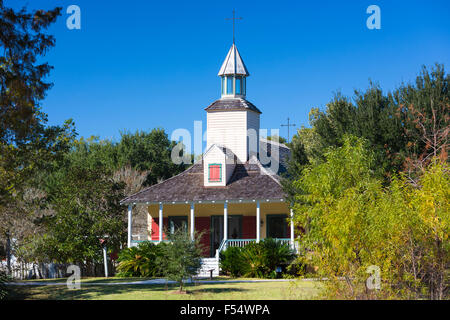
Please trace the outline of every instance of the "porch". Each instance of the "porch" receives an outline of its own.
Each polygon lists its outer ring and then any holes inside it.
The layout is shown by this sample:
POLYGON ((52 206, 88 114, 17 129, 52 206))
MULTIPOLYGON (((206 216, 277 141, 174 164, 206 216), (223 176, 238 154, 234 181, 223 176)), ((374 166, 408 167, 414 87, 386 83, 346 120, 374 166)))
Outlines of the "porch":
POLYGON ((133 232, 133 205, 128 206, 128 247, 134 246, 143 241, 150 241, 157 243, 167 240, 165 232, 172 232, 176 229, 181 228, 189 231, 192 240, 196 231, 201 233, 201 243, 204 247, 204 256, 218 258, 220 252, 228 247, 242 247, 252 242, 258 242, 262 239, 269 237, 288 244, 294 249, 294 228, 291 222, 292 212, 283 199, 277 200, 267 200, 237 201, 209 202, 159 203, 133 204, 137 205, 143 205, 147 207, 147 232, 133 232))

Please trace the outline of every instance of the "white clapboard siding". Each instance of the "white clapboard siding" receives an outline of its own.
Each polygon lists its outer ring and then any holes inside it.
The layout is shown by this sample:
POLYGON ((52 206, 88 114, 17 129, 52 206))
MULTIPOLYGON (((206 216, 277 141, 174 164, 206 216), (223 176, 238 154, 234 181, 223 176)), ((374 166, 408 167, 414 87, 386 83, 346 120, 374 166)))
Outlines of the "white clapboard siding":
POLYGON ((247 113, 252 111, 220 111, 218 112, 207 112, 207 148, 214 144, 224 146, 230 149, 242 163, 247 161, 247 113))
MULTIPOLYGON (((249 111, 248 113, 247 111, 247 130, 252 129, 253 129, 256 134, 256 138, 254 142, 253 141, 254 145, 252 151, 256 151, 257 154, 259 150, 259 140, 260 120, 260 114, 258 113, 249 111)), ((251 146, 247 144, 246 148, 247 150, 247 154, 249 154, 251 146)), ((252 143, 249 139, 248 144, 252 143)))

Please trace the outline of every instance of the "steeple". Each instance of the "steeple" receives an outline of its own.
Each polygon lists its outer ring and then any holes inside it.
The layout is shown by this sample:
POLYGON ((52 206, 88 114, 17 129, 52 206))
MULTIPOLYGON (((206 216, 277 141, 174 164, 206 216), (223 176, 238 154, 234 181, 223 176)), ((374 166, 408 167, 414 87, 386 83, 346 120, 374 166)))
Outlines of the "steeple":
POLYGON ((240 97, 245 98, 246 92, 246 78, 250 75, 243 61, 235 44, 233 43, 222 65, 218 74, 221 78, 221 85, 222 89, 221 94, 222 98, 229 98, 240 97))
MULTIPOLYGON (((259 149, 260 110, 245 98, 246 92, 246 78, 250 75, 235 44, 233 43, 222 65, 218 74, 221 78, 222 88, 222 94, 220 99, 212 103, 205 109, 207 112, 207 149, 214 145, 219 146, 233 153, 236 157, 238 162, 245 163, 249 159, 251 154, 257 154, 259 149)), ((209 161, 204 158, 205 163, 209 161)))

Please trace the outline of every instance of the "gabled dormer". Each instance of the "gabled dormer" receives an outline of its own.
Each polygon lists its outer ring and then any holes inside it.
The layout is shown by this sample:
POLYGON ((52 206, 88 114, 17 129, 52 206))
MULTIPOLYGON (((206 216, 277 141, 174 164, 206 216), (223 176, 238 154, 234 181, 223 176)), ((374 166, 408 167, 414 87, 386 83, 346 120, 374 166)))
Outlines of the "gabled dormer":
POLYGON ((215 187, 226 186, 230 179, 235 167, 237 160, 236 156, 230 150, 225 147, 214 144, 203 154, 204 186, 211 187, 215 187))

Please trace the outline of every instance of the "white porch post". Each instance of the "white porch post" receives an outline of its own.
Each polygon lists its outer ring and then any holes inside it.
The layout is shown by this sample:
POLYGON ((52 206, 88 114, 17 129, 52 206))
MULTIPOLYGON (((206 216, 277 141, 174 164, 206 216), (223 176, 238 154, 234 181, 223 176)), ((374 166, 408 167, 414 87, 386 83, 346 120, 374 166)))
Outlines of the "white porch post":
POLYGON ((190 231, 191 239, 193 242, 194 238, 194 203, 192 202, 190 206, 190 231))
POLYGON ((256 242, 260 242, 260 208, 260 201, 257 201, 256 206, 256 242))
POLYGON ((290 223, 291 221, 290 230, 290 240, 292 249, 296 248, 295 247, 294 242, 294 228, 293 213, 293 209, 290 209, 290 223))
POLYGON ((127 245, 129 249, 131 247, 132 235, 132 206, 131 203, 128 207, 128 230, 127 245))
POLYGON ((160 243, 163 239, 163 205, 161 202, 159 205, 159 241, 160 243))
POLYGON ((107 254, 107 248, 105 244, 103 247, 103 253, 104 265, 104 269, 105 277, 108 278, 108 271, 107 254))
POLYGON ((226 240, 227 240, 228 232, 228 204, 226 201, 224 204, 224 234, 223 239, 226 240))

